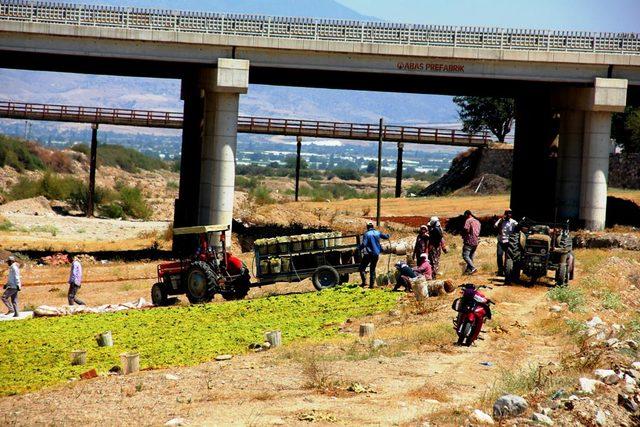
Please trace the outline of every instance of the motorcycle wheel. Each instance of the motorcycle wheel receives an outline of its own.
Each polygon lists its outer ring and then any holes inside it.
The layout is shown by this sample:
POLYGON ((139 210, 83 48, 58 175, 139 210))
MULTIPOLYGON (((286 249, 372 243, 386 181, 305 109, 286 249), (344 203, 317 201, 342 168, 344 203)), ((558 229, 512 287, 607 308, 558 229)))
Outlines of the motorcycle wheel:
POLYGON ((458 335, 458 339, 457 344, 461 346, 471 346, 472 342, 471 340, 471 336, 473 329, 473 323, 466 320, 463 324, 459 334, 458 335))

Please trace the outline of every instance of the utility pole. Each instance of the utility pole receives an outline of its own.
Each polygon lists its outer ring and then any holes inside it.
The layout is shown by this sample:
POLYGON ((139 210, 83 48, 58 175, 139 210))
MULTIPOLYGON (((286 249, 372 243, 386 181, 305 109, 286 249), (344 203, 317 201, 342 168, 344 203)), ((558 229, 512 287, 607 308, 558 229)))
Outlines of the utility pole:
POLYGON ((383 118, 380 118, 379 125, 378 155, 377 172, 377 199, 376 222, 376 226, 380 227, 381 209, 381 195, 382 181, 381 183, 382 175, 382 151, 383 133, 384 123, 383 118))
POLYGON ((298 202, 299 192, 299 183, 301 164, 301 155, 302 137, 298 135, 296 139, 297 139, 297 155, 296 160, 295 183, 295 201, 298 202))
POLYGON ((397 145, 397 158, 396 175, 395 198, 401 198, 402 188, 403 166, 403 143, 399 142, 397 145))
POLYGON ((90 160, 89 183, 88 202, 86 216, 89 217, 94 217, 94 207, 95 185, 96 168, 97 158, 97 138, 98 124, 94 123, 92 126, 92 136, 91 145, 90 160))

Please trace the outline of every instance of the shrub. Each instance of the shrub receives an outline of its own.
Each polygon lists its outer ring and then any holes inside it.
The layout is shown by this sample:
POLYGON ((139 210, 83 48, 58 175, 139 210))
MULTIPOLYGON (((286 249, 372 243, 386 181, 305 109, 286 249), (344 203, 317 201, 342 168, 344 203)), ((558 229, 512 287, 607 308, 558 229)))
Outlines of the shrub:
POLYGON ((36 170, 45 168, 44 164, 34 151, 36 145, 32 143, 26 143, 22 140, 1 135, 0 136, 0 167, 9 166, 20 172, 27 170, 36 170))
MULTIPOLYGON (((67 200, 74 208, 86 213, 88 209, 89 189, 88 184, 80 183, 71 193, 67 200)), ((116 198, 112 191, 101 187, 96 187, 94 194, 94 208, 100 208, 100 205, 110 202, 116 198)))
POLYGON ((275 201, 272 197, 269 189, 261 185, 250 190, 249 194, 255 203, 259 205, 270 204, 275 203, 275 201))
POLYGON ((120 184, 115 188, 118 190, 119 196, 120 204, 125 214, 130 217, 140 219, 147 219, 151 216, 152 212, 151 208, 147 204, 143 197, 141 189, 138 187, 134 187, 120 184))
POLYGON ((354 169, 346 168, 337 168, 332 170, 327 174, 327 178, 330 179, 335 176, 343 180, 354 180, 361 181, 361 176, 360 172, 354 169))
POLYGON ((550 299, 558 301, 558 302, 567 303, 570 311, 575 311, 579 309, 585 302, 585 298, 583 292, 579 289, 572 288, 568 287, 556 287, 547 292, 550 299))
POLYGON ((15 228, 15 226, 7 219, 3 217, 0 217, 0 231, 13 231, 15 228))
POLYGON ((236 176, 235 181, 236 179, 235 184, 237 188, 250 190, 256 188, 259 184, 259 179, 255 177, 250 177, 248 178, 244 176, 236 176))
POLYGON ((100 214, 108 218, 116 219, 124 217, 124 211, 120 204, 114 202, 112 203, 101 206, 99 210, 100 214))
MULTIPOLYGON (((118 167, 129 172, 136 172, 140 169, 148 170, 169 169, 174 169, 176 164, 170 164, 158 158, 146 155, 134 149, 114 144, 104 144, 98 146, 98 162, 100 166, 111 166, 118 167)), ((77 144, 71 147, 71 150, 90 156, 90 147, 85 144, 77 144)), ((179 171, 179 160, 177 166, 179 171)))
POLYGON ((43 196, 50 200, 68 200, 73 192, 78 190, 83 184, 81 180, 71 177, 65 177, 47 172, 37 181, 23 175, 16 184, 11 189, 9 193, 9 199, 16 200, 30 198, 39 196, 43 196))

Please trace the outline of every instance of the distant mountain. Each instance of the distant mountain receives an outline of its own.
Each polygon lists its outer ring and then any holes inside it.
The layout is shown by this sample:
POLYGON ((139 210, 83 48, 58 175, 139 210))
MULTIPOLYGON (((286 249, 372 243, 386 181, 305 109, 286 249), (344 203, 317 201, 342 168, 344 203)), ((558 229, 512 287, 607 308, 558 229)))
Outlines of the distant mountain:
MULTIPOLYGON (((241 114, 250 115, 373 123, 381 117, 394 124, 414 124, 449 123, 457 121, 457 113, 450 97, 408 94, 317 89, 252 85, 247 95, 241 97, 241 114)), ((178 80, 85 75, 65 73, 39 72, 0 69, 0 99, 34 102, 144 109, 181 111, 180 85, 178 80)), ((340 19, 372 20, 377 19, 362 15, 332 0, 184 0, 179 2, 166 0, 85 0, 83 4, 104 4, 122 6, 147 7, 232 13, 245 13, 292 16, 306 16, 340 19)), ((58 128, 66 125, 60 124, 49 125, 58 128)), ((0 120, 0 132, 4 126, 0 120)))

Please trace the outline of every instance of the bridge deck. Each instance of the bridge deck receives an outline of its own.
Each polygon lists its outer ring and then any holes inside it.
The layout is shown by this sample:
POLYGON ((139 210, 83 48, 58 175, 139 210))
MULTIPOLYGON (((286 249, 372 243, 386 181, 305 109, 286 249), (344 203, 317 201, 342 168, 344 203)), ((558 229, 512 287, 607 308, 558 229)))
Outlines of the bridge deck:
POLYGON ((366 22, 339 20, 214 13, 57 3, 45 1, 15 0, 0 0, 0 20, 102 27, 153 30, 177 32, 234 35, 272 38, 389 44, 457 47, 567 52, 584 52, 640 55, 640 36, 630 33, 599 33, 579 31, 556 31, 529 29, 518 29, 405 24, 381 22, 366 22))
MULTIPOLYGON (((178 112, 170 112, 60 105, 0 101, 0 118, 52 121, 145 127, 182 129, 183 124, 183 114, 178 112)), ((337 122, 241 116, 238 119, 238 132, 242 133, 297 136, 354 140, 377 141, 379 137, 379 125, 337 122)), ((383 140, 392 142, 479 147, 487 144, 492 141, 488 133, 472 134, 453 129, 384 125, 383 130, 383 140)))

